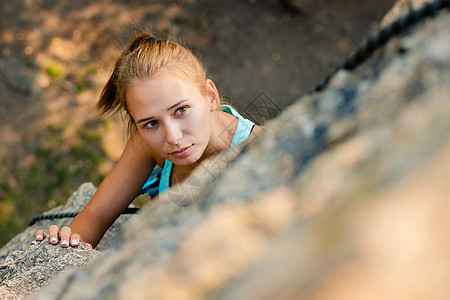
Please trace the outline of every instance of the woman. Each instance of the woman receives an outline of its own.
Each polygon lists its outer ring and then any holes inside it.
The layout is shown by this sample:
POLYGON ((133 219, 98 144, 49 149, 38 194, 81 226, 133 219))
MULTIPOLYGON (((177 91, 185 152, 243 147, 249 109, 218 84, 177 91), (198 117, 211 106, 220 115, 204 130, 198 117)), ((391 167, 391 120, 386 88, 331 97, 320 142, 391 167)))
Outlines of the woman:
POLYGON ((120 159, 101 184, 93 197, 83 210, 74 218, 70 225, 60 229, 55 225, 50 226, 48 234, 39 229, 34 236, 39 242, 48 236, 51 244, 58 244, 59 235, 62 247, 75 246, 83 243, 89 247, 95 247, 106 231, 139 193, 146 192, 151 196, 155 196, 186 178, 198 164, 206 158, 235 146, 249 137, 259 133, 263 128, 243 118, 230 106, 221 104, 220 96, 213 81, 207 77, 205 69, 197 58, 188 50, 179 44, 166 40, 158 40, 147 33, 136 37, 118 59, 111 75, 101 94, 98 107, 102 113, 125 111, 128 121, 130 136, 120 159), (156 165, 162 167, 154 170, 156 165))

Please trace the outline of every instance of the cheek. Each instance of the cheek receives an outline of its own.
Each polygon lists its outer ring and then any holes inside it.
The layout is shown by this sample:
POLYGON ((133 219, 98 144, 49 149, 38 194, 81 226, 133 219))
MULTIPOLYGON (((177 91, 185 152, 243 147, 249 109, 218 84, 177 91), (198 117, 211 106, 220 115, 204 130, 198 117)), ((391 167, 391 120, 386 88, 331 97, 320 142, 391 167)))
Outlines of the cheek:
POLYGON ((209 113, 210 112, 206 112, 202 111, 194 117, 189 121, 189 127, 192 131, 190 133, 194 135, 203 140, 208 139, 209 141, 209 137, 211 129, 211 119, 209 113))
POLYGON ((212 124, 211 121, 211 117, 209 113, 209 111, 203 113, 197 123, 197 133, 202 136, 201 137, 203 141, 208 142, 210 137, 212 124))
POLYGON ((140 129, 139 132, 140 135, 143 140, 144 144, 151 149, 157 152, 159 152, 159 150, 163 148, 164 144, 164 140, 161 136, 161 135, 156 132, 148 132, 144 129, 140 129))

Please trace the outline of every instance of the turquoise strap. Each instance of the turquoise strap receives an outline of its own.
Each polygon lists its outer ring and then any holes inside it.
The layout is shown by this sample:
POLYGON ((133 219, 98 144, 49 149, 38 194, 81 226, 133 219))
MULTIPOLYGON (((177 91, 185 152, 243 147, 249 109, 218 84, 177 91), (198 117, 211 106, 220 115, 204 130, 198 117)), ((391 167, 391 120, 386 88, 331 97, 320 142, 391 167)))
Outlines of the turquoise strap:
POLYGON ((231 148, 245 141, 249 136, 255 124, 251 121, 242 117, 235 109, 228 105, 221 105, 224 111, 238 118, 238 124, 233 137, 230 147, 231 148))
POLYGON ((171 161, 167 160, 166 159, 164 165, 161 175, 159 187, 159 192, 160 194, 166 190, 170 188, 170 177, 173 163, 171 161))
POLYGON ((163 168, 158 168, 153 170, 150 176, 147 180, 147 181, 142 188, 143 192, 144 190, 148 190, 152 184, 156 182, 158 179, 158 175, 161 173, 162 169, 163 168))

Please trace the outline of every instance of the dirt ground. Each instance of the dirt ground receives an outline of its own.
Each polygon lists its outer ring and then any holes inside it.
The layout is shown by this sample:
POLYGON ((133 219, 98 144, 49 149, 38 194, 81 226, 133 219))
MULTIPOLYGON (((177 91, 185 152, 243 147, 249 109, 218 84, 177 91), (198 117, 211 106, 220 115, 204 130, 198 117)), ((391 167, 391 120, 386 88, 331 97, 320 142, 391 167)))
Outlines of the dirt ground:
MULTIPOLYGON (((38 195, 42 198, 63 198, 64 194, 40 194, 40 187, 53 176, 51 165, 58 156, 58 163, 72 161, 74 140, 87 145, 91 139, 80 139, 80 128, 97 129, 103 125, 99 138, 104 156, 94 170, 104 175, 120 155, 126 135, 119 117, 100 123, 94 108, 99 94, 116 58, 136 32, 150 31, 160 38, 169 35, 186 44, 200 56, 223 95, 245 115, 251 115, 259 100, 270 104, 275 112, 283 109, 310 89, 339 63, 371 32, 395 1, 391 0, 323 0, 283 1, 241 0, 219 1, 194 0, 178 1, 120 0, 78 1, 56 0, 0 0, 0 215, 14 219, 20 214, 24 220, 56 204, 61 200, 44 199, 36 200, 38 195), (47 159, 46 169, 38 169, 36 182, 33 187, 24 187, 21 181, 32 180, 24 174, 47 159), (32 203, 18 205, 16 200, 25 198, 32 203), (53 144, 52 153, 59 152, 59 156, 46 155, 53 144), (300 10, 288 4, 300 3, 300 10)), ((92 164, 78 160, 66 170, 68 175, 75 168, 86 170, 76 178, 68 177, 67 190, 74 190, 82 181, 94 181, 88 168, 92 164)), ((9 234, 8 226, 20 231, 23 222, 13 225, 9 219, 0 223, 9 234)))

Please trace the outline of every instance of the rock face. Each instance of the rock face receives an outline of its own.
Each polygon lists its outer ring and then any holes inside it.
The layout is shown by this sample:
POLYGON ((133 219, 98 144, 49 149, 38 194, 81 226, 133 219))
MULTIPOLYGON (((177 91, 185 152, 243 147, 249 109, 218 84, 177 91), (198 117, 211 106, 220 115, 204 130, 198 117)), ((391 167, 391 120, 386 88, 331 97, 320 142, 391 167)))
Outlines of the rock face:
MULTIPOLYGON (((4 262, 8 254, 14 250, 26 250, 29 245, 29 242, 34 240, 35 230, 48 228, 50 225, 55 224, 59 226, 59 228, 66 226, 72 221, 72 218, 60 218, 62 219, 46 220, 37 221, 33 226, 29 226, 25 231, 19 234, 11 240, 4 246, 0 250, 0 264, 4 262)), ((84 183, 72 195, 64 206, 57 207, 43 214, 52 214, 72 212, 78 212, 87 204, 94 194, 97 188, 91 183, 84 183)), ((116 221, 109 229, 99 244, 96 248, 97 250, 101 251, 109 247, 117 235, 122 225, 127 222, 131 215, 124 214, 119 218, 116 221)))
POLYGON ((98 251, 94 250, 90 251, 84 245, 78 248, 74 248, 69 251, 63 248, 49 244, 48 241, 41 243, 33 241, 26 251, 11 251, 1 268, 0 273, 2 280, 2 285, 0 288, 0 294, 3 299, 14 299, 21 298, 34 292, 42 286, 48 284, 55 276, 64 271, 83 266, 96 256, 98 251))
POLYGON ((425 5, 433 2, 433 0, 398 0, 395 4, 385 16, 383 19, 380 23, 381 27, 384 27, 390 23, 391 23, 401 17, 415 10, 417 10, 421 8, 425 5))
MULTIPOLYGON (((195 171, 185 184, 173 188, 128 222, 116 239, 99 254, 93 250, 79 248, 61 249, 35 241, 25 250, 14 252, 2 263, 0 297, 22 298, 33 293, 48 281, 37 282, 49 273, 37 273, 35 268, 47 269, 69 260, 68 267, 79 267, 92 257, 97 258, 80 269, 76 268, 59 276, 35 295, 33 299, 398 299, 449 299, 450 291, 447 283, 450 276, 450 244, 447 231, 450 224, 449 194, 450 157, 450 17, 447 10, 413 28, 402 36, 391 40, 387 46, 363 66, 352 72, 340 71, 323 92, 303 97, 266 125, 264 134, 242 147, 220 155, 195 171), (37 278, 31 289, 18 292, 20 284, 33 277, 37 278), (29 263, 25 257, 36 257, 29 263)), ((16 239, 26 248, 31 240, 32 227, 16 239)), ((14 249, 9 242, 7 251, 14 249)))
MULTIPOLYGON (((29 227, 23 232, 15 237, 3 247, 0 250, 0 299, 21 299, 35 292, 41 287, 47 284, 62 271, 67 271, 73 268, 78 268, 86 264, 92 259, 101 251, 109 247, 116 237, 119 232, 122 225, 127 222, 131 215, 122 215, 109 229, 95 250, 90 249, 83 246, 72 248, 63 249, 58 246, 54 246, 48 243, 48 240, 41 242, 34 241, 34 235, 37 229, 43 229, 47 228, 52 224, 56 224, 60 227, 70 224, 71 218, 48 220, 42 220, 29 227)), ((95 193, 96 189, 92 183, 85 183, 72 195, 64 206, 58 207, 44 214, 51 214, 69 212, 78 212, 83 208, 95 193)))

